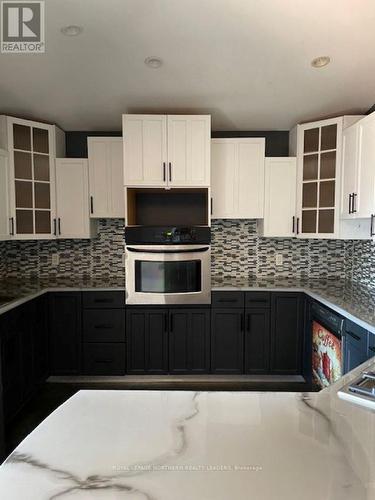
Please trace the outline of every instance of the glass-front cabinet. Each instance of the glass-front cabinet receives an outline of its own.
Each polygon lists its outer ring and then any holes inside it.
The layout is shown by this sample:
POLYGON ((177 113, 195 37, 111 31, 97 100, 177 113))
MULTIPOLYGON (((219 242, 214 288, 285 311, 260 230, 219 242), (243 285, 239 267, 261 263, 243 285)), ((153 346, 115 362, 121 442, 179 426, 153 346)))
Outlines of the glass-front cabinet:
POLYGON ((325 237, 330 238, 335 237, 338 230, 337 225, 339 213, 338 208, 340 188, 340 164, 342 125, 342 117, 298 126, 298 178, 296 234, 300 237, 325 237))
POLYGON ((64 157, 63 132, 52 125, 15 118, 1 116, 1 142, 6 144, 9 155, 9 232, 11 237, 17 239, 46 239, 53 238, 56 232, 55 221, 55 169, 54 164, 57 153, 64 157))

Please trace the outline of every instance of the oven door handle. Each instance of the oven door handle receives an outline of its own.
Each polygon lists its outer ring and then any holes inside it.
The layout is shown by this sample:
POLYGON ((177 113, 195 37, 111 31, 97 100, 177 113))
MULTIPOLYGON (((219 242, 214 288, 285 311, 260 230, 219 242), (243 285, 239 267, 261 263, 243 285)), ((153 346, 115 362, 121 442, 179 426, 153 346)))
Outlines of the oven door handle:
POLYGON ((205 247, 190 249, 173 250, 167 249, 150 249, 144 250, 146 249, 140 249, 132 247, 127 247, 127 251, 137 253, 164 254, 173 254, 194 253, 199 253, 208 251, 211 247, 205 247))

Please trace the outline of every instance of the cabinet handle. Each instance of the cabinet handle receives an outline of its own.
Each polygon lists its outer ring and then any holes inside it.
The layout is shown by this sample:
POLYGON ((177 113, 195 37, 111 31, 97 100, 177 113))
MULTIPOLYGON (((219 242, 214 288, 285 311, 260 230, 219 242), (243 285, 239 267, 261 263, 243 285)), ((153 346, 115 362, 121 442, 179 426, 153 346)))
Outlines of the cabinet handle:
POLYGON ((90 196, 90 211, 92 215, 94 210, 93 200, 93 196, 90 196))
POLYGON ((211 206, 210 211, 212 217, 213 214, 213 199, 211 196, 211 206))
POLYGON ((352 213, 356 213, 357 211, 357 193, 353 193, 352 204, 352 213))
POLYGON ((354 339, 358 341, 362 340, 361 339, 359 336, 354 333, 350 331, 346 331, 347 334, 354 339))
POLYGON ((113 324, 97 324, 99 325, 94 325, 94 328, 97 329, 102 329, 107 330, 112 329, 114 328, 113 324))
POLYGON ((244 332, 244 313, 241 313, 241 332, 244 332))
POLYGON ((113 301, 112 299, 108 299, 102 298, 104 299, 94 299, 94 302, 97 303, 112 303, 113 301))
POLYGON ((173 333, 173 312, 170 316, 170 333, 173 333))
POLYGON ((352 202, 352 194, 353 193, 349 194, 349 202, 348 213, 350 214, 352 213, 351 209, 352 205, 351 200, 352 202))
POLYGON ((15 233, 14 232, 14 219, 12 216, 10 219, 9 217, 10 227, 10 234, 12 237, 15 233))
POLYGON ((164 332, 167 333, 168 331, 168 314, 167 312, 164 316, 164 332))
POLYGON ((296 229, 296 233, 298 236, 299 232, 299 217, 297 217, 296 229))
POLYGON ((370 234, 371 238, 373 236, 375 236, 374 229, 374 221, 375 215, 373 214, 371 214, 371 221, 370 234))
POLYGON ((53 235, 55 236, 57 235, 56 224, 56 218, 54 218, 53 221, 53 235))
POLYGON ((58 218, 58 234, 61 235, 61 220, 62 219, 58 218))
POLYGON ((107 364, 113 362, 113 359, 109 358, 98 358, 94 360, 96 361, 94 362, 98 363, 102 363, 107 364))
POLYGON ((250 314, 248 314, 247 323, 247 332, 250 332, 250 314))
POLYGON ((172 180, 172 165, 170 161, 169 163, 169 182, 173 181, 172 180))
POLYGON ((294 235, 295 231, 295 216, 293 216, 292 219, 292 232, 294 235))
POLYGON ((166 182, 166 164, 167 163, 163 162, 163 182, 166 182))
POLYGON ((237 299, 219 299, 218 302, 223 303, 236 303, 237 301, 237 299))

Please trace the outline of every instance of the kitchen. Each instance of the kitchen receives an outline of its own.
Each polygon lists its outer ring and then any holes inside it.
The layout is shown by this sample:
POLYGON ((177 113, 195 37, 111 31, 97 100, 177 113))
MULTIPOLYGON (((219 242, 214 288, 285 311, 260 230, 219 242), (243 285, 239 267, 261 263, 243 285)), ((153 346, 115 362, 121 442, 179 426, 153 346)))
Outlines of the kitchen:
MULTIPOLYGON (((168 99, 153 107, 151 90, 141 106, 136 104, 137 86, 170 90, 170 49, 141 59, 142 67, 133 66, 138 79, 125 104, 110 110, 87 89, 96 113, 74 116, 50 97, 36 109, 31 98, 27 108, 17 101, 1 107, 0 124, 0 244, 1 447, 0 490, 6 498, 176 498, 176 486, 182 490, 177 498, 242 498, 250 490, 259 498, 371 498, 374 493, 373 433, 374 425, 373 372, 375 344, 374 244, 375 222, 375 113, 371 93, 342 92, 342 102, 334 104, 335 91, 328 83, 341 68, 340 51, 327 42, 311 55, 300 76, 317 87, 311 103, 300 99, 300 110, 275 108, 269 119, 233 110, 231 120, 212 106, 178 104, 168 107, 168 99)), ((52 0, 44 4, 61 30, 58 42, 83 57, 92 51, 84 42, 92 37, 89 24, 63 25, 68 13, 81 17, 72 5, 66 11, 52 0)), ((281 4, 275 0, 272 8, 236 0, 230 7, 221 5, 217 20, 227 14, 229 26, 237 26, 239 12, 260 16, 276 16, 281 4)), ((145 3, 124 2, 121 18, 131 32, 131 13, 150 23, 150 34, 133 32, 142 41, 155 37, 145 3)), ((157 1, 152 12, 158 23, 163 23, 156 5, 162 6, 181 23, 178 13, 194 18, 187 1, 176 7, 168 0, 157 1)), ((52 66, 56 26, 46 23, 52 54, 37 55, 34 64, 44 71, 52 66)), ((0 54, 5 67, 19 57, 29 64, 31 55, 0 54)), ((365 1, 359 16, 362 24, 374 8, 365 1)), ((290 1, 285 16, 296 15, 295 2, 290 1)), ((224 54, 228 68, 239 56, 224 54)), ((206 15, 196 29, 212 26, 206 15)), ((240 22, 243 44, 249 39, 240 22)), ((191 39, 184 50, 191 50, 196 42, 191 39)), ((278 35, 289 48, 289 37, 278 35)), ((334 35, 345 36, 340 26, 334 35)), ((319 34, 326 38, 325 24, 319 34)))

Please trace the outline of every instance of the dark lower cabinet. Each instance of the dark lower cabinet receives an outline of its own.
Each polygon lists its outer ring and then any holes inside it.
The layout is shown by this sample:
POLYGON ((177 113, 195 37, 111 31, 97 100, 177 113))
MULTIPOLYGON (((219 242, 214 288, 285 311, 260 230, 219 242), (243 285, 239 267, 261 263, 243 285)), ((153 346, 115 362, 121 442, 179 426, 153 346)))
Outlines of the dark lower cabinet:
POLYGON ((208 373, 210 366, 210 309, 178 309, 169 311, 169 372, 177 374, 200 373, 208 373))
POLYGON ((49 345, 48 322, 48 299, 47 294, 35 299, 35 311, 33 325, 33 332, 34 346, 33 350, 34 354, 35 383, 41 383, 47 379, 49 375, 49 345))
POLYGON ((302 359, 302 345, 304 326, 304 318, 303 293, 276 292, 271 294, 271 343, 270 372, 274 374, 283 374, 288 375, 301 373, 302 359))
POLYGON ((368 341, 370 335, 365 329, 349 320, 345 320, 344 335, 344 372, 347 373, 361 364, 368 359, 368 348, 370 345, 368 341))
POLYGON ((81 316, 81 293, 71 292, 57 292, 49 295, 49 327, 50 349, 50 365, 51 373, 55 375, 65 375, 79 374, 81 370, 81 339, 82 335, 81 316))
POLYGON ((243 372, 244 356, 243 352, 244 338, 244 313, 242 309, 212 309, 211 320, 211 373, 236 374, 243 372))
POLYGON ((125 375, 125 343, 85 343, 83 346, 83 373, 86 375, 125 375))
POLYGON ((245 351, 244 358, 244 372, 250 374, 268 374, 270 367, 270 310, 266 308, 252 309, 247 309, 245 313, 245 334, 244 347, 245 351))
POLYGON ((127 373, 134 374, 150 373, 151 374, 162 374, 168 372, 168 309, 153 309, 135 308, 133 309, 129 307, 126 313, 127 359, 127 373))

